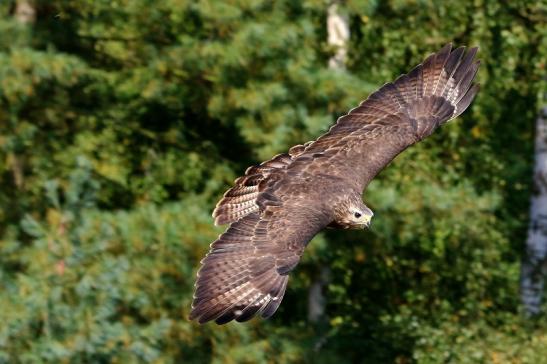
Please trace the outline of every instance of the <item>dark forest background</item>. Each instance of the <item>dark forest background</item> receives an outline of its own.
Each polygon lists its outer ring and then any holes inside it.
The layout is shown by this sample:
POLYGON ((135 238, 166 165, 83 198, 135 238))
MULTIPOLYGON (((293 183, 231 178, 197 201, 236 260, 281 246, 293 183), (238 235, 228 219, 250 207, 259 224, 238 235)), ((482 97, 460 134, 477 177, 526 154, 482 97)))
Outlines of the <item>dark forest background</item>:
POLYGON ((35 13, 26 19, 15 12, 22 1, 0 1, 0 363, 406 363, 542 363, 547 357, 547 323, 544 316, 523 319, 518 296, 519 267, 524 248, 532 180, 534 123, 545 91, 547 43, 545 1, 346 1, 339 7, 350 19, 351 37, 346 71, 327 68, 333 49, 326 44, 327 1, 59 0, 26 2, 35 13), (370 232, 329 231, 316 237, 292 277, 283 303, 273 319, 239 324, 199 326, 187 320, 198 263, 222 229, 214 227, 210 214, 218 198, 247 167, 320 135, 340 116, 381 85, 406 71, 448 42, 479 47, 481 92, 466 113, 399 157, 369 186, 364 198, 376 213, 370 232), (324 265, 330 267, 325 318, 313 323, 307 321, 308 289, 324 265))

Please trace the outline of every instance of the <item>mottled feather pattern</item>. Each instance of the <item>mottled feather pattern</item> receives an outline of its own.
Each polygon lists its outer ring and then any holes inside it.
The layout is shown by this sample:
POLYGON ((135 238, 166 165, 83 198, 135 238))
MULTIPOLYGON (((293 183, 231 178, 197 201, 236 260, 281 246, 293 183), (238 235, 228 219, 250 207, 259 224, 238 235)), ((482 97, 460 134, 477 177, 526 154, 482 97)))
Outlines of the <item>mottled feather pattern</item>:
POLYGON ((260 183, 268 179, 271 174, 284 169, 291 164, 294 158, 304 151, 308 143, 292 147, 289 153, 278 154, 270 160, 248 168, 243 176, 235 180, 235 186, 228 190, 223 197, 218 203, 213 212, 216 226, 234 222, 249 214, 259 210, 256 200, 260 191, 260 183))
POLYGON ((406 148, 430 135, 436 128, 459 115, 470 105, 478 90, 478 85, 472 84, 480 63, 474 60, 477 49, 472 47, 467 53, 463 47, 453 50, 449 43, 438 52, 431 55, 408 73, 383 86, 347 114, 339 118, 329 131, 314 141, 292 147, 288 153, 280 154, 265 162, 249 168, 224 195, 213 212, 216 224, 230 224, 227 230, 213 243, 199 270, 190 318, 202 323, 212 320, 221 325, 233 320, 243 322, 258 314, 266 319, 274 314, 281 302, 288 282, 288 275, 297 265, 306 246, 315 234, 333 222, 334 208, 349 195, 359 196, 373 178, 406 148))
POLYGON ((259 193, 260 183, 266 179, 274 170, 286 167, 291 161, 290 155, 286 154, 279 154, 270 160, 258 165, 254 166, 248 168, 243 177, 238 178, 235 182, 235 186, 227 191, 224 196, 219 202, 213 212, 213 216, 215 219, 215 224, 220 225, 234 222, 249 214, 259 210, 256 200, 259 193))

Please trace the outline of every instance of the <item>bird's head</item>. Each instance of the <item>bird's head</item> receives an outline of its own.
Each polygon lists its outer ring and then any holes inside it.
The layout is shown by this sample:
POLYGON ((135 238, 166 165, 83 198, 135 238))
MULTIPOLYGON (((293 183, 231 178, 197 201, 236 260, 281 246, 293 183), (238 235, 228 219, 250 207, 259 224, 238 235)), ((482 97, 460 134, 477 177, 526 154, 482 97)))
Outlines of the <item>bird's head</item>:
POLYGON ((331 226, 347 229, 363 229, 369 227, 371 223, 371 220, 374 214, 371 209, 364 204, 360 195, 358 196, 352 195, 345 199, 335 206, 334 213, 334 224, 331 226))

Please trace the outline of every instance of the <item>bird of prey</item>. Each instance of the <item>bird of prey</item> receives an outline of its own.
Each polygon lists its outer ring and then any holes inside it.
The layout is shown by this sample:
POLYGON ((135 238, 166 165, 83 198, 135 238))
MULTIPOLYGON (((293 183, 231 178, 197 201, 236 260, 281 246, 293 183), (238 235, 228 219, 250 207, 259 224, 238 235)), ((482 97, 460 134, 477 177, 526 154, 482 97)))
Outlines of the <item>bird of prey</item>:
POLYGON ((362 229, 369 226, 374 213, 363 203, 362 193, 372 179, 402 151, 430 135, 436 128, 464 112, 478 92, 478 84, 472 84, 480 63, 474 59, 478 48, 472 48, 465 52, 465 46, 453 50, 450 43, 408 73, 383 86, 359 105, 337 120, 328 132, 313 141, 292 147, 287 153, 280 154, 265 162, 247 169, 245 175, 235 180, 235 185, 225 193, 213 212, 216 224, 230 224, 226 231, 213 243, 198 272, 190 319, 203 323, 213 320, 219 325, 234 320, 244 322, 256 314, 268 319, 279 307, 286 288, 289 274, 297 265, 307 244, 318 232, 327 227, 362 229))

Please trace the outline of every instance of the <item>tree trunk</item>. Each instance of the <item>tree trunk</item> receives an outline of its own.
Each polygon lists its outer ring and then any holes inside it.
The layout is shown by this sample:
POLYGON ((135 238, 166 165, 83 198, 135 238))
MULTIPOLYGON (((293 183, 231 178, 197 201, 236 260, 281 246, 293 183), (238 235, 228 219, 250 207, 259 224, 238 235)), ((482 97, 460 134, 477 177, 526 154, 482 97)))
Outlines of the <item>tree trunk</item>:
POLYGON ((33 2, 29 0, 17 0, 15 7, 14 13, 14 17, 20 22, 26 24, 34 24, 36 17, 36 13, 33 2))
POLYGON ((547 105, 540 112, 536 122, 535 151, 534 182, 535 191, 531 199, 530 216, 530 221, 526 245, 526 253, 523 260, 521 268, 521 298, 527 315, 537 315, 540 311, 541 301, 544 288, 544 280, 547 273, 547 105))
MULTIPOLYGON (((328 7, 327 27, 328 37, 328 44, 335 48, 337 52, 329 59, 329 67, 335 69, 344 69, 347 52, 347 45, 349 38, 349 23, 347 17, 342 15, 338 12, 338 4, 335 2, 328 7)), ((326 301, 324 295, 324 291, 329 280, 330 270, 328 266, 322 265, 317 276, 310 286, 308 294, 308 318, 310 322, 318 323, 325 314, 325 307, 326 301)))
MULTIPOLYGON (((13 12, 13 17, 19 22, 23 24, 27 24, 31 25, 35 23, 36 17, 36 13, 33 2, 30 0, 17 0, 13 12)), ((17 189, 21 189, 24 183, 23 164, 23 160, 14 152, 8 152, 8 164, 11 168, 14 184, 17 189)))
POLYGON ((329 59, 329 68, 335 68, 344 69, 347 55, 347 45, 350 36, 349 23, 347 16, 341 15, 338 11, 338 4, 335 2, 328 7, 327 27, 328 35, 328 44, 336 49, 335 55, 329 59))

